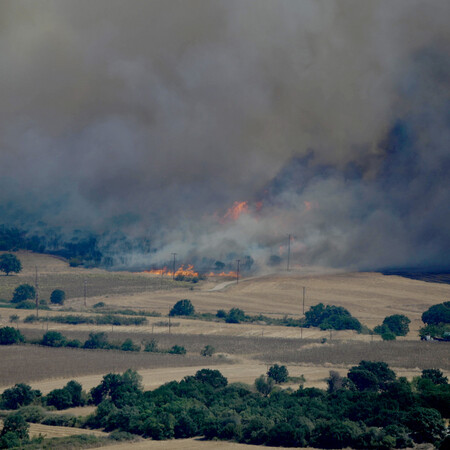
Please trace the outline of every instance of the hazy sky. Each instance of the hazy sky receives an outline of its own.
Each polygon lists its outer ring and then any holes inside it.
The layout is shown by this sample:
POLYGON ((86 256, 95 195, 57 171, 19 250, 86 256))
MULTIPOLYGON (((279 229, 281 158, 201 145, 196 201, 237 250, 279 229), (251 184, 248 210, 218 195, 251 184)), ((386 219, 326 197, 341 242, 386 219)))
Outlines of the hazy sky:
POLYGON ((276 0, 170 0, 152 1, 76 0, 3 0, 0 4, 0 222, 33 227, 39 220, 68 230, 88 227, 98 232, 121 226, 127 234, 149 236, 162 257, 175 248, 180 254, 224 258, 229 251, 252 255, 262 261, 275 252, 287 233, 294 234, 296 262, 371 268, 396 265, 450 265, 449 208, 449 31, 450 3, 446 0, 276 0), (221 219, 235 201, 248 201, 249 209, 234 222, 221 219))

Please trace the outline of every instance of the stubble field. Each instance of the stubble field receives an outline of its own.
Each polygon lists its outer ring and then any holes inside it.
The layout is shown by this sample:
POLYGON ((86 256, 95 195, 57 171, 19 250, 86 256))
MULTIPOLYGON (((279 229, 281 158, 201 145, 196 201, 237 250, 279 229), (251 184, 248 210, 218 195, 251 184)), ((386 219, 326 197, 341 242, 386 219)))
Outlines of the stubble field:
MULTIPOLYGON (((93 305, 102 301, 110 308, 127 308, 139 311, 158 311, 163 317, 147 317, 148 323, 142 326, 72 325, 52 323, 23 324, 23 319, 34 311, 0 308, 0 326, 11 325, 8 318, 15 313, 20 317, 17 325, 27 338, 38 339, 48 330, 60 331, 70 339, 85 340, 91 331, 106 331, 111 342, 120 342, 128 338, 139 344, 152 339, 157 340, 159 348, 167 349, 174 345, 184 345, 187 355, 39 347, 31 345, 0 347, 0 391, 18 382, 27 382, 44 393, 63 386, 71 379, 77 379, 86 390, 98 384, 104 374, 134 368, 142 374, 145 388, 151 389, 171 380, 178 380, 204 367, 218 368, 232 382, 240 381, 250 384, 272 364, 277 362, 287 365, 291 376, 305 375, 307 386, 326 387, 325 380, 331 369, 343 374, 362 359, 386 361, 400 375, 412 378, 425 368, 439 368, 449 375, 448 343, 420 342, 417 332, 422 325, 421 314, 432 305, 447 300, 450 295, 450 284, 432 283, 376 273, 348 273, 327 271, 319 268, 296 268, 292 271, 240 280, 238 285, 219 278, 207 280, 195 285, 140 273, 118 273, 69 267, 66 262, 50 256, 18 252, 25 269, 19 275, 0 276, 0 298, 9 300, 15 287, 23 283, 34 283, 36 266, 39 274, 40 298, 48 299, 51 291, 58 288, 66 291, 67 299, 63 309, 53 306, 51 311, 40 311, 41 316, 72 314, 94 314, 93 305), (381 323, 385 316, 403 313, 411 319, 410 334, 393 342, 382 342, 379 337, 347 331, 332 332, 267 325, 263 323, 240 324, 173 318, 171 330, 160 322, 167 322, 167 314, 175 302, 184 298, 190 299, 198 312, 214 313, 219 309, 238 307, 253 315, 261 313, 273 317, 303 317, 303 287, 305 287, 305 309, 320 302, 345 307, 365 325, 371 328, 381 323), (199 352, 206 345, 212 345, 217 351, 212 358, 201 357, 199 352), (87 310, 84 306, 84 280, 87 280, 87 310)), ((212 444, 189 440, 182 446, 177 442, 173 448, 198 448, 212 444)))

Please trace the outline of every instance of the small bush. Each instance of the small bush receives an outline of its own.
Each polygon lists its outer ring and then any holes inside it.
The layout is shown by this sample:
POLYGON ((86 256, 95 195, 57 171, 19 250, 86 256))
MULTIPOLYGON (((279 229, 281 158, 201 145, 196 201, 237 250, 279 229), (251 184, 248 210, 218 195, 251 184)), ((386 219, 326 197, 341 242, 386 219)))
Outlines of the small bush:
POLYGON ((95 304, 94 303, 93 308, 102 308, 106 306, 107 305, 103 302, 99 302, 95 304))
POLYGON ((40 343, 45 346, 54 347, 63 347, 67 344, 67 340, 65 336, 63 336, 60 332, 54 331, 49 331, 44 334, 44 335, 40 343))
POLYGON ((140 350, 140 346, 133 343, 134 342, 130 339, 126 339, 121 345, 119 350, 126 351, 139 352, 140 350))
POLYGON ((168 352, 168 353, 173 354, 183 355, 186 354, 186 349, 182 346, 174 345, 168 352))
POLYGON ((35 315, 33 314, 28 316, 24 319, 24 323, 34 323, 34 322, 39 320, 39 318, 35 315))
POLYGON ((215 349, 214 347, 210 345, 207 345, 201 350, 200 355, 206 357, 210 357, 215 353, 215 349))
POLYGON ((25 341, 25 340, 24 336, 20 333, 20 331, 12 327, 4 327, 0 328, 0 345, 10 345, 20 343, 25 341))
POLYGON ((153 339, 151 340, 145 344, 144 352, 158 352, 158 342, 155 340, 153 339))
POLYGON ((17 304, 15 308, 16 309, 22 309, 31 310, 36 308, 36 303, 32 301, 26 300, 28 301, 23 301, 17 304))

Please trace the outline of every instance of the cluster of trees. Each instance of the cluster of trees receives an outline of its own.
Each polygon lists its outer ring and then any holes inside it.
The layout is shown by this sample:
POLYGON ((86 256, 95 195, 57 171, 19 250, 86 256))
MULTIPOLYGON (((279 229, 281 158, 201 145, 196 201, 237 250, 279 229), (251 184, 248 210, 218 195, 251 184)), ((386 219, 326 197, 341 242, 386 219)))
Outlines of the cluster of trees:
MULTIPOLYGON (((179 382, 170 382, 152 391, 143 391, 140 374, 130 369, 122 374, 112 373, 105 375, 99 385, 85 393, 79 383, 71 381, 64 388, 54 390, 46 396, 24 384, 19 384, 5 391, 0 398, 0 408, 20 410, 7 419, 0 440, 8 433, 14 433, 27 428, 22 414, 30 421, 42 421, 40 414, 24 409, 26 405, 52 406, 61 409, 88 404, 97 405, 96 412, 79 425, 111 431, 131 433, 159 440, 203 436, 207 439, 233 440, 241 443, 290 447, 297 446, 312 446, 320 448, 406 448, 418 443, 431 443, 437 448, 446 448, 448 441, 443 417, 450 418, 450 386, 446 377, 438 369, 426 369, 410 383, 404 378, 399 377, 383 362, 362 361, 359 365, 352 367, 345 378, 332 371, 328 380, 328 390, 301 387, 296 391, 284 390, 272 387, 266 392, 262 384, 258 389, 258 380, 274 384, 274 377, 287 377, 287 368, 275 365, 269 369, 267 377, 255 380, 256 391, 249 386, 241 383, 228 384, 228 380, 217 370, 203 369, 179 382)), ((9 435, 9 439, 24 439, 9 435)))
POLYGON ((300 388, 296 392, 274 389, 268 394, 256 392, 249 386, 239 383, 229 385, 226 378, 217 370, 204 369, 178 382, 170 382, 153 391, 143 391, 139 374, 130 370, 122 374, 107 374, 99 385, 91 390, 90 396, 97 409, 95 414, 89 418, 87 425, 91 427, 126 431, 155 439, 165 439, 204 436, 208 439, 232 440, 243 443, 282 446, 311 446, 323 448, 405 448, 415 443, 429 442, 438 446, 445 436, 445 428, 442 416, 449 417, 450 386, 439 370, 424 371, 413 384, 397 376, 385 363, 363 361, 351 369, 347 376, 329 383, 328 391, 312 388, 300 388))
POLYGON ((323 330, 331 329, 338 330, 352 330, 361 331, 362 327, 361 323, 356 318, 352 317, 349 311, 345 308, 332 305, 325 306, 321 303, 317 304, 319 305, 311 306, 309 310, 305 312, 305 318, 304 327, 318 327, 323 330))
POLYGON ((450 340, 450 301, 448 301, 440 304, 434 305, 422 314, 422 320, 425 325, 420 331, 420 336, 423 337, 428 335, 436 339, 446 340, 450 340))
POLYGON ((388 316, 384 319, 382 324, 375 327, 374 332, 382 336, 383 340, 395 340, 397 336, 405 336, 408 334, 409 330, 410 319, 404 315, 396 314, 394 315, 388 316))

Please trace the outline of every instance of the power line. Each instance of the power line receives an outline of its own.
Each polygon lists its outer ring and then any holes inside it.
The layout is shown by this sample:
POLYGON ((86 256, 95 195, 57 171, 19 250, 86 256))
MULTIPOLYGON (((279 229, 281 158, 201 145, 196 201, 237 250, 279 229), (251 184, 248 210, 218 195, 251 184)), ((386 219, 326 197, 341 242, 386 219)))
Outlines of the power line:
POLYGON ((38 271, 37 266, 35 266, 35 293, 36 311, 36 315, 38 318, 39 312, 39 290, 38 271))
POLYGON ((237 262, 236 279, 236 280, 237 285, 239 281, 240 269, 240 259, 237 259, 236 262, 237 262))
POLYGON ((291 238, 291 234, 289 234, 288 237, 288 246, 287 263, 287 271, 291 270, 290 269, 290 248, 291 238))
POLYGON ((171 253, 171 254, 173 257, 173 273, 172 275, 174 281, 175 279, 175 273, 176 261, 176 257, 177 253, 171 253))

